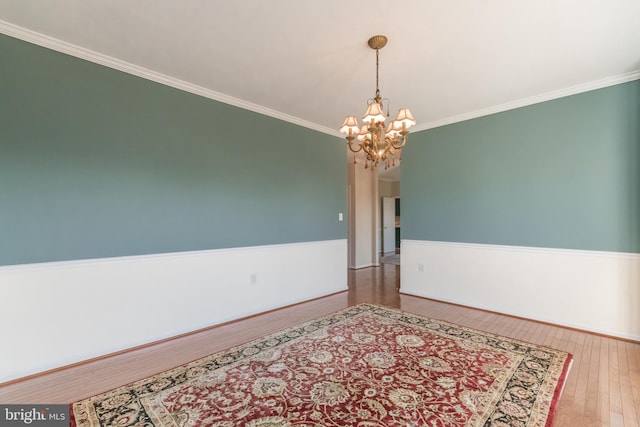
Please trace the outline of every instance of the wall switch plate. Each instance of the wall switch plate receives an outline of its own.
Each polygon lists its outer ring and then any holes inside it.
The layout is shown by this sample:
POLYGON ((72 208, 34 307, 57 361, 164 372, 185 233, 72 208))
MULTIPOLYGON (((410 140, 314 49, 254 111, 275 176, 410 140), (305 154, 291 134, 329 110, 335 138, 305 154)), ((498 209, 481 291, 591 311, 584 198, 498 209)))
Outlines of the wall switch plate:
POLYGON ((343 214, 341 211, 338 215, 338 219, 339 221, 343 221, 343 214))

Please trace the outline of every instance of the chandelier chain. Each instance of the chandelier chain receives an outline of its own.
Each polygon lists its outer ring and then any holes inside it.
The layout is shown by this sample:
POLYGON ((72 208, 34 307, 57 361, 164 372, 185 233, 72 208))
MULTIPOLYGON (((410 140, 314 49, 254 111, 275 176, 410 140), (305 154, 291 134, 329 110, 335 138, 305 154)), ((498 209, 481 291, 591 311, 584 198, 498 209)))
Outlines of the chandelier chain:
POLYGON ((379 49, 376 49, 376 100, 377 102, 379 97, 380 99, 379 80, 379 49))

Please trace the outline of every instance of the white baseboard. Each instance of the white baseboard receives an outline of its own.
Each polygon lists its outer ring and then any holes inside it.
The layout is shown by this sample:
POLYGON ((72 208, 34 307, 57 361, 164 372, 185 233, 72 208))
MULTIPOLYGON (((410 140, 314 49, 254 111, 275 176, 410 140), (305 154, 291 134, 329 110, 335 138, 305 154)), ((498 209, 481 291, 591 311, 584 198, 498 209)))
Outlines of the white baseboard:
POLYGON ((0 347, 0 383, 170 337, 220 323, 337 292, 347 290, 347 239, 203 251, 0 267, 0 281, 3 301, 0 313, 0 335, 3 343, 0 347))
POLYGON ((405 293, 551 323, 603 334, 640 341, 640 254, 458 243, 402 240, 401 291, 405 293))

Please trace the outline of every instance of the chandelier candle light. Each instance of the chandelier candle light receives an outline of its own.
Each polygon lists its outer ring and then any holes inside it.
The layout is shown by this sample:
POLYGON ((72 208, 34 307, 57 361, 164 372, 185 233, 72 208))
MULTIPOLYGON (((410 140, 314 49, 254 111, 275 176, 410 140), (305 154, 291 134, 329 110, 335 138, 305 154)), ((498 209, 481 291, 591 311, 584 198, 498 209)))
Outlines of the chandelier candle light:
POLYGON ((376 50, 376 90, 374 99, 369 99, 367 109, 362 119, 364 124, 360 127, 355 116, 347 116, 339 130, 346 135, 347 144, 350 150, 355 153, 363 151, 365 155, 365 169, 371 164, 373 170, 382 162, 386 168, 395 165, 396 153, 401 160, 401 149, 405 146, 410 127, 417 123, 408 108, 401 108, 398 113, 397 118, 386 126, 384 118, 389 117, 389 100, 381 97, 378 83, 379 65, 379 51, 387 44, 387 37, 383 35, 375 35, 368 40, 369 47, 376 50), (383 105, 386 100, 387 106, 387 112, 385 117, 383 105))

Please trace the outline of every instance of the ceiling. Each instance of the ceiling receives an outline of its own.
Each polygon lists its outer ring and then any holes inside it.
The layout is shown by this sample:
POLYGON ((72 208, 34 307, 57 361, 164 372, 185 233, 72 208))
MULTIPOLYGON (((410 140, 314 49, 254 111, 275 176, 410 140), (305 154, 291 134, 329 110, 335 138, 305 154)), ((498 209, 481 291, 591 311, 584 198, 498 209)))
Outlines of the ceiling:
POLYGON ((380 89, 383 96, 390 99, 391 111, 408 106, 417 120, 419 130, 640 78, 640 1, 636 0, 322 0, 196 0, 162 1, 64 0, 46 1, 0 0, 0 32, 193 92, 335 135, 345 115, 363 115, 367 100, 375 93, 375 52, 366 45, 370 35, 386 34, 390 41, 380 52, 380 89))

